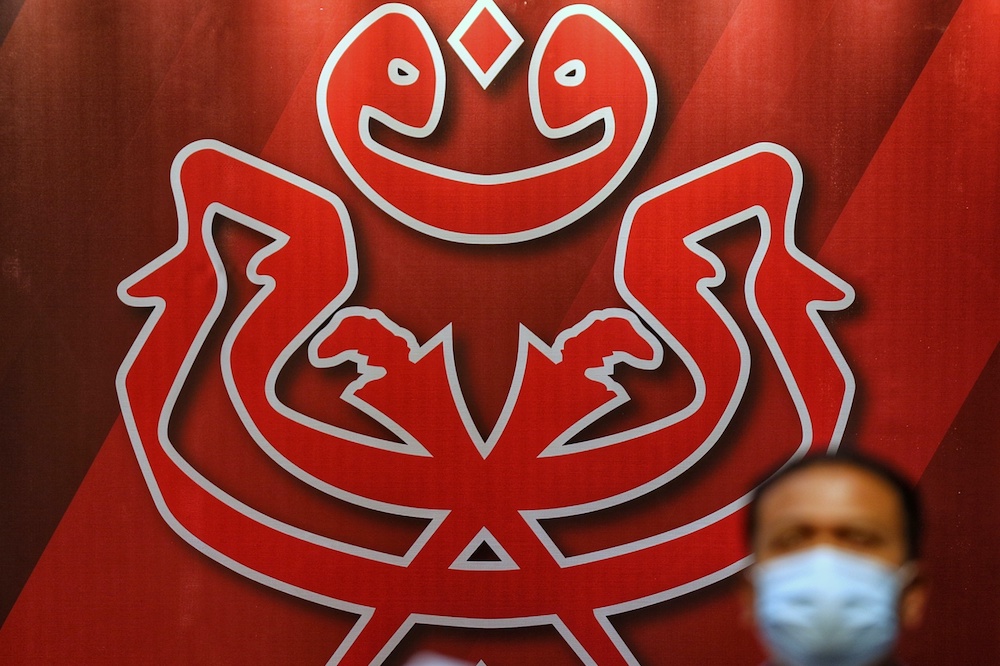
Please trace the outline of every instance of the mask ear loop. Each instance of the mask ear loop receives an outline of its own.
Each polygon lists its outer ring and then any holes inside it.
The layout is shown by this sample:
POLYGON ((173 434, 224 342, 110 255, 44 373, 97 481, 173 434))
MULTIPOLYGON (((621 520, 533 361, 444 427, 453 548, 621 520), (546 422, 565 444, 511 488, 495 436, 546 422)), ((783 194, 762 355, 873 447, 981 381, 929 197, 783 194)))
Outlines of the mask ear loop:
POLYGON ((918 581, 920 570, 917 561, 909 560, 898 568, 895 575, 897 588, 897 610, 901 624, 903 623, 903 617, 904 609, 903 604, 904 596, 908 589, 918 581))
POLYGON ((898 568, 895 575, 899 589, 902 591, 916 580, 918 575, 918 564, 911 560, 906 562, 898 568))

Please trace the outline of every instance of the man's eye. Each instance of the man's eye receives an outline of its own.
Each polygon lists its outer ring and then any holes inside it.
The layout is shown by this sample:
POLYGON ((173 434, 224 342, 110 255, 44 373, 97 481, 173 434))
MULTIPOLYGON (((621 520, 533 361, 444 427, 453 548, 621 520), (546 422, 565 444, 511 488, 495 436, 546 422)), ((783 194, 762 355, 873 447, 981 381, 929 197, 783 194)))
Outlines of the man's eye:
POLYGON ((803 527, 785 531, 777 535, 771 540, 771 544, 774 549, 778 551, 789 551, 798 548, 807 543, 810 536, 809 531, 803 527))
POLYGON ((884 539, 877 533, 868 530, 854 529, 846 529, 841 531, 840 538, 845 542, 856 547, 865 548, 871 548, 880 546, 884 543, 884 539))

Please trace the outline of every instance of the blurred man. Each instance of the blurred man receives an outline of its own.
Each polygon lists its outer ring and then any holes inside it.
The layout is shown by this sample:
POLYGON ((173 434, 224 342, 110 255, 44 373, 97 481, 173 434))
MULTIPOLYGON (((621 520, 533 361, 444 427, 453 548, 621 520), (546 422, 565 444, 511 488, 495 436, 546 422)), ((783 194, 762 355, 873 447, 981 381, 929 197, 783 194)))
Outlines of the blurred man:
POLYGON ((887 666, 895 663, 892 655, 900 628, 914 628, 921 622, 927 590, 918 560, 921 520, 917 498, 911 487, 896 473, 862 457, 809 457, 784 469, 759 487, 750 507, 749 536, 757 562, 748 570, 746 592, 747 613, 752 617, 773 666, 887 666))

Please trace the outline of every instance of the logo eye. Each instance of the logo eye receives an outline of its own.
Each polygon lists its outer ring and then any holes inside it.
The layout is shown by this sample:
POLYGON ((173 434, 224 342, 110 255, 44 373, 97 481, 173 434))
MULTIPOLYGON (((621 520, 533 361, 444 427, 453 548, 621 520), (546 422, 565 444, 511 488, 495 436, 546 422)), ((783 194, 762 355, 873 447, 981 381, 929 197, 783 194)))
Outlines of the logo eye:
POLYGON ((401 58, 395 58, 390 61, 388 68, 388 75, 391 82, 396 85, 403 86, 409 86, 416 82, 420 73, 418 68, 411 63, 401 58))
POLYGON ((586 67, 582 60, 574 59, 565 63, 556 69, 554 75, 556 82, 565 87, 575 87, 581 85, 586 77, 586 67))

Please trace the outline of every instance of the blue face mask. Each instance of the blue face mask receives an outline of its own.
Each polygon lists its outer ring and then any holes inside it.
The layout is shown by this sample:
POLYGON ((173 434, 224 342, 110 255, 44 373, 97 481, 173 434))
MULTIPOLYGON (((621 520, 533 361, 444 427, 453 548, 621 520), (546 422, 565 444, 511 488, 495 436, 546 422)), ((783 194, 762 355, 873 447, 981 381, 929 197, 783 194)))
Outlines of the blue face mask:
POLYGON ((835 548, 822 546, 776 558, 754 566, 750 575, 755 591, 755 614, 761 637, 775 659, 784 666, 869 666, 883 660, 891 651, 898 635, 898 610, 901 591, 909 581, 909 568, 895 569, 877 560, 835 548))

